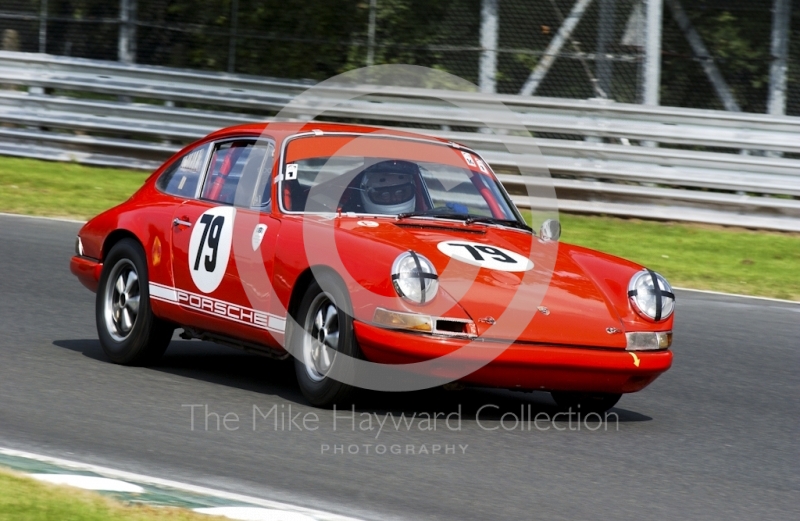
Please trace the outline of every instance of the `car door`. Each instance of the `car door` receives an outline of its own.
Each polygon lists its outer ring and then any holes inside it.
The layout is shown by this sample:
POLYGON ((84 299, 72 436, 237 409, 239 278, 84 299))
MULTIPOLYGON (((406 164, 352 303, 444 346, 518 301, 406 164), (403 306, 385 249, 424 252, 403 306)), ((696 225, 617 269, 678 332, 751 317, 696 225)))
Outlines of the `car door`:
POLYGON ((270 142, 256 144, 243 167, 243 174, 235 198, 236 216, 234 224, 232 249, 233 255, 229 270, 235 274, 238 283, 229 289, 230 302, 226 305, 232 330, 236 331, 237 338, 250 342, 278 347, 282 346, 285 327, 285 313, 272 310, 277 302, 272 287, 274 258, 276 254, 276 243, 282 221, 271 214, 272 173, 274 166, 274 144, 270 142))
POLYGON ((204 143, 190 150, 178 158, 163 171, 156 182, 156 189, 164 195, 156 204, 149 205, 147 212, 140 216, 140 227, 145 233, 141 238, 149 259, 149 289, 152 307, 157 316, 171 320, 181 320, 181 311, 178 307, 174 287, 173 267, 171 261, 173 230, 172 222, 177 208, 184 204, 187 199, 192 199, 197 196, 211 148, 210 143, 204 143))
POLYGON ((257 144, 253 138, 239 138, 220 141, 214 144, 205 179, 198 198, 187 201, 176 210, 173 221, 172 256, 175 289, 179 305, 184 311, 184 324, 199 330, 271 345, 275 340, 271 333, 283 332, 283 320, 268 313, 271 295, 270 291, 252 291, 253 281, 265 268, 264 254, 270 262, 275 250, 267 246, 273 244, 279 228, 279 222, 252 205, 260 203, 260 197, 255 197, 255 189, 262 181, 262 171, 268 178, 272 147, 271 143, 257 144))

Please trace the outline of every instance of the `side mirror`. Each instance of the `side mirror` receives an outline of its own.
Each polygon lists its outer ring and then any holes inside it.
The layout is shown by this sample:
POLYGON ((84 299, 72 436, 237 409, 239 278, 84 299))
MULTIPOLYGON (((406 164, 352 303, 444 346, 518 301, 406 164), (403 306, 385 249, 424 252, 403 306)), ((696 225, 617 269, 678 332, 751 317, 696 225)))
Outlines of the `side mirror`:
POLYGON ((539 238, 546 241, 555 241, 559 240, 561 233, 561 226, 559 221, 554 219, 546 219, 543 223, 540 229, 539 238))

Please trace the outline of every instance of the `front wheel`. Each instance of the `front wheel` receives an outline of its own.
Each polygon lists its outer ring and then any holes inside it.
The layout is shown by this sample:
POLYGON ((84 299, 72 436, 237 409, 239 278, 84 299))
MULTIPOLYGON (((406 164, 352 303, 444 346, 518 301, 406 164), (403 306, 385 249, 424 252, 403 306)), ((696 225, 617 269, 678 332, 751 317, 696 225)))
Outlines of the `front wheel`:
POLYGON ((153 315, 150 305, 146 257, 139 243, 131 239, 123 239, 113 246, 105 260, 96 296, 96 321, 100 342, 104 352, 112 362, 125 365, 146 365, 155 361, 164 353, 171 339, 174 328, 168 323, 161 320, 153 315))
POLYGON ((289 341, 295 358, 295 369, 301 392, 312 405, 320 407, 329 407, 335 404, 341 404, 351 398, 356 390, 353 386, 336 380, 328 376, 336 363, 347 363, 342 359, 342 355, 359 358, 360 352, 356 343, 353 329, 352 310, 347 292, 339 281, 331 275, 324 275, 324 284, 320 285, 317 281, 312 282, 301 301, 295 320, 290 321, 289 341))
POLYGON ((570 409, 574 412, 579 412, 584 415, 591 413, 604 413, 615 405, 621 397, 622 394, 556 391, 552 391, 551 396, 559 407, 566 410, 570 409))

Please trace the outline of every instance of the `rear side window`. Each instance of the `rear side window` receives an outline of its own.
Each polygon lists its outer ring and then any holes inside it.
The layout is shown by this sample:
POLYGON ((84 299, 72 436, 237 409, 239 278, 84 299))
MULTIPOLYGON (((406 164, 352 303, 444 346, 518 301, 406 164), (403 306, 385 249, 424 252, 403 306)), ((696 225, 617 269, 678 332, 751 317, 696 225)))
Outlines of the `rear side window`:
POLYGON ((253 149, 255 142, 251 140, 237 140, 221 143, 215 147, 212 157, 209 171, 201 198, 226 204, 233 204, 237 187, 241 179, 244 168, 253 149))
POLYGON ((156 184, 158 189, 169 194, 181 197, 191 198, 195 197, 198 184, 205 161, 209 146, 204 146, 188 153, 181 158, 175 161, 159 178, 156 184))

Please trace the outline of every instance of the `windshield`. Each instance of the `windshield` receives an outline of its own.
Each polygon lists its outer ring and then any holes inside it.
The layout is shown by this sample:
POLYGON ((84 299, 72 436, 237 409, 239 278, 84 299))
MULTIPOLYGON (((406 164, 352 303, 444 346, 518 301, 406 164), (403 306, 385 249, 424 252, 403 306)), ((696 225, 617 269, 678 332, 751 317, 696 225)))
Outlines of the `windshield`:
POLYGON ((421 216, 518 222, 519 217, 486 164, 476 155, 444 145, 395 139, 358 136, 342 137, 317 136, 292 140, 287 147, 281 191, 282 208, 288 212, 335 212, 406 217, 421 216))

